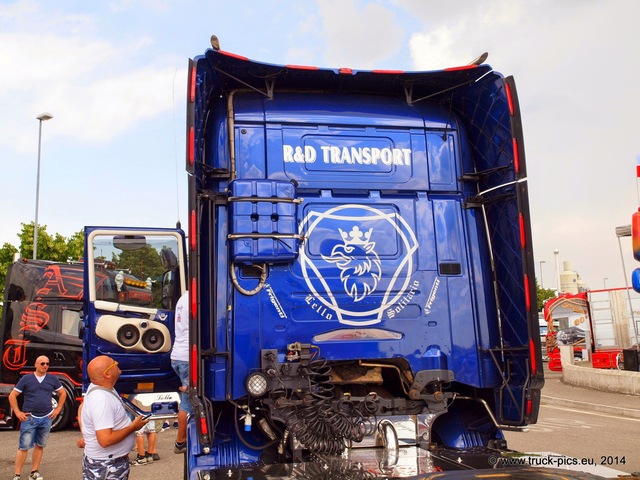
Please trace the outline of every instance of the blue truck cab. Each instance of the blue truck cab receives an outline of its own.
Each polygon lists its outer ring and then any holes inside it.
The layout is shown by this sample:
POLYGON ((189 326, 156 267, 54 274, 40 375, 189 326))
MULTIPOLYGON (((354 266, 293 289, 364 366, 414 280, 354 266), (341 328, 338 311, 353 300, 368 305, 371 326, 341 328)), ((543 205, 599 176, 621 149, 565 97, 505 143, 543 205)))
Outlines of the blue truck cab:
POLYGON ((261 63, 215 48, 190 61, 187 109, 187 162, 190 218, 188 238, 191 354, 189 396, 195 412, 189 421, 185 478, 302 478, 327 468, 344 476, 363 468, 375 477, 418 475, 455 468, 491 468, 507 447, 502 431, 536 423, 543 383, 522 125, 514 80, 483 64, 428 72, 366 71, 261 63))

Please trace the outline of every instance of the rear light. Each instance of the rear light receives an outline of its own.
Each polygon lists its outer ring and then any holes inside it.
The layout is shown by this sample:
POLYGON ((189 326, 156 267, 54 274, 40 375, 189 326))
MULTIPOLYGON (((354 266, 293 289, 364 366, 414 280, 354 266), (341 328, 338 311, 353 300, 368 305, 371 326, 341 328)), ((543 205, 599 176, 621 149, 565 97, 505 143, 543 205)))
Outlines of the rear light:
POLYGON ((249 61, 249 59, 250 58, 239 55, 225 51, 221 50, 219 50, 218 53, 222 54, 228 57, 239 59, 245 61, 249 61))
POLYGON ((466 65, 457 67, 447 68, 446 68, 442 71, 447 71, 451 72, 452 71, 456 71, 472 69, 477 68, 478 65, 473 64, 471 65, 466 65))
POLYGON ((513 138, 512 141, 513 147, 513 151, 514 165, 515 173, 518 174, 519 172, 519 158, 518 143, 516 138, 513 138))
POLYGON ((193 104, 195 100, 196 82, 196 68, 194 65, 191 70, 189 81, 189 101, 193 104))
POLYGON ((294 65, 285 65, 286 68, 301 70, 311 70, 316 71, 314 70, 319 70, 319 67, 314 66, 294 65))
POLYGON ((508 83, 505 83, 505 89, 510 115, 513 116, 514 114, 514 106, 512 96, 511 89, 508 83))
POLYGON ((197 244, 196 219, 196 214, 195 210, 190 211, 189 232, 189 240, 190 248, 191 252, 195 252, 197 244))
POLYGON ((195 145, 195 134, 193 126, 192 125, 189 129, 188 148, 188 166, 192 169, 194 165, 195 145))
POLYGON ((526 273, 524 276, 525 300, 527 313, 528 311, 529 313, 531 305, 530 292, 530 291, 528 275, 526 273))
POLYGON ((533 407, 533 403, 532 400, 528 399, 526 403, 526 416, 529 417, 531 416, 532 411, 533 407))
POLYGON ((190 306, 190 319, 197 319, 197 283, 195 278, 191 278, 191 286, 189 294, 190 306))
POLYGON ((533 339, 530 339, 529 347, 530 353, 529 351, 531 362, 531 373, 535 375, 537 371, 536 350, 535 345, 533 339))
POLYGON ((353 74, 353 70, 350 68, 341 68, 337 71, 341 74, 346 74, 351 75, 353 74))
POLYGON ((200 420, 200 430, 202 435, 208 435, 208 428, 206 420, 206 417, 201 417, 200 420))
POLYGON ((197 388, 198 372, 198 365, 199 367, 197 349, 196 345, 192 345, 191 348, 190 372, 190 379, 192 388, 197 388))
POLYGON ((519 225, 520 235, 521 249, 524 250, 526 246, 525 226, 524 222, 524 218, 522 214, 523 213, 519 213, 519 225))

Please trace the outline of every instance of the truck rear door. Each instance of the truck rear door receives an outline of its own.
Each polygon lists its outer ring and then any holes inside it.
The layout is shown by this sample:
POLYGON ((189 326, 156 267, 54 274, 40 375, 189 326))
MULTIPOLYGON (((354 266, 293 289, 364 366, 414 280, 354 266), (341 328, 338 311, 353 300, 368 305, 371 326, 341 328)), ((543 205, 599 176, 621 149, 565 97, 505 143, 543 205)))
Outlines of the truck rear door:
POLYGON ((85 227, 85 298, 84 327, 83 380, 85 389, 89 382, 86 372, 86 366, 93 357, 106 354, 118 362, 122 373, 116 387, 120 393, 144 393, 176 391, 179 382, 170 365, 170 355, 174 333, 173 325, 175 304, 182 293, 186 290, 185 275, 186 256, 184 246, 184 234, 181 230, 159 229, 85 227))

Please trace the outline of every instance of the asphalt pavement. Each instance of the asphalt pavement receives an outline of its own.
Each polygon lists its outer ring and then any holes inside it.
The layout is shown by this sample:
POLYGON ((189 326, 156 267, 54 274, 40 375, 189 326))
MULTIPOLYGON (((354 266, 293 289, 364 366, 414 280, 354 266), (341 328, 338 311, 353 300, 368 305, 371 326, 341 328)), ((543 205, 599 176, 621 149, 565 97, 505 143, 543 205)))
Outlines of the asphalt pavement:
MULTIPOLYGON (((640 418, 640 396, 604 392, 573 386, 562 381, 562 372, 552 372, 545 367, 545 385, 542 391, 542 404, 559 405, 577 409, 601 412, 633 418, 640 418)), ((50 443, 46 449, 41 471, 47 480, 66 480, 72 478, 80 478, 82 451, 75 445, 79 434, 77 429, 54 433, 50 436, 50 443)), ((163 460, 149 465, 132 468, 131 480, 143 480, 161 478, 168 480, 178 480, 182 478, 183 470, 183 456, 173 454, 173 443, 176 433, 174 428, 158 434, 158 451, 163 460)), ((11 431, 0 431, 0 479, 9 478, 12 473, 19 432, 11 431)), ((30 468, 30 456, 24 469, 30 468)), ((131 459, 136 455, 132 452, 131 459)))
POLYGON ((585 410, 602 412, 632 418, 640 418, 640 396, 599 391, 570 385, 562 381, 562 372, 554 372, 549 370, 545 363, 545 384, 542 390, 541 404, 558 405, 585 410))

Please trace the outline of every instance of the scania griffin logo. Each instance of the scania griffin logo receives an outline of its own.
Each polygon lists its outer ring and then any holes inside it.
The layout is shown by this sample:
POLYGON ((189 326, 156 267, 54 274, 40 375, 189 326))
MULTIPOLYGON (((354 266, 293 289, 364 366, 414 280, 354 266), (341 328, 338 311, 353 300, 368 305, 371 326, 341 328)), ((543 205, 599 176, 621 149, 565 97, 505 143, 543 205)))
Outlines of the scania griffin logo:
POLYGON ((410 286, 412 274, 415 268, 414 254, 417 249, 417 240, 412 229, 392 206, 378 208, 365 205, 347 204, 320 211, 315 210, 308 212, 301 224, 301 233, 308 239, 306 248, 301 251, 300 261, 303 275, 312 295, 328 309, 332 310, 340 323, 350 325, 369 325, 381 322, 385 311, 399 301, 410 286))

